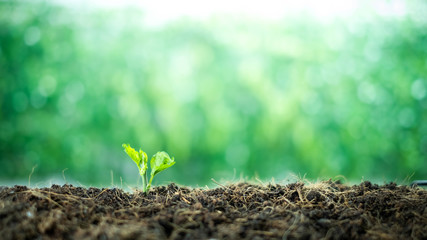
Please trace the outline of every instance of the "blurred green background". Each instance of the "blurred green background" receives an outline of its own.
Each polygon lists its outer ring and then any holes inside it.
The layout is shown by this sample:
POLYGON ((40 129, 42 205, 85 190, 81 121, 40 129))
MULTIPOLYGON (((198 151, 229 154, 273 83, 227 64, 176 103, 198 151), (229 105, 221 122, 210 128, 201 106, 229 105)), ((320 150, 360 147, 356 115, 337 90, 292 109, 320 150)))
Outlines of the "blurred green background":
POLYGON ((348 8, 349 12, 327 12, 335 6, 324 3, 323 12, 304 7, 260 17, 252 12, 218 11, 204 17, 188 14, 171 17, 166 10, 156 18, 151 9, 132 5, 108 6, 46 2, 0 1, 0 184, 26 183, 33 167, 32 183, 47 181, 54 183, 63 181, 63 170, 67 182, 98 186, 119 185, 136 185, 139 178, 136 166, 124 153, 121 144, 129 143, 136 148, 140 147, 150 155, 163 149, 176 158, 177 165, 157 176, 154 184, 163 184, 171 181, 192 186, 201 186, 212 183, 211 179, 237 180, 241 177, 282 180, 293 174, 313 179, 328 179, 341 175, 349 180, 398 181, 427 178, 427 14, 427 3, 423 1, 375 1, 348 8))

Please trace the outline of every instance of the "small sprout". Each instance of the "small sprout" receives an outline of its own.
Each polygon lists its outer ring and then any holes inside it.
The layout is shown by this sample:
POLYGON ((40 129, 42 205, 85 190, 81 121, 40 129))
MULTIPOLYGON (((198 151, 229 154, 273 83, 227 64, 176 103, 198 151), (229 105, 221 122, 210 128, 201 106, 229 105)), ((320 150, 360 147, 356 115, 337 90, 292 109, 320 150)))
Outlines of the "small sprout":
POLYGON ((164 170, 170 167, 175 164, 174 157, 170 158, 166 152, 157 152, 151 159, 150 163, 151 171, 151 175, 149 183, 147 179, 148 159, 146 153, 141 150, 138 152, 134 149, 128 144, 122 144, 124 150, 129 156, 136 164, 138 166, 139 172, 142 178, 143 190, 144 193, 147 193, 151 187, 152 181, 155 175, 164 170))
POLYGON ((175 163, 173 156, 171 159, 169 156, 166 152, 157 152, 152 158, 150 162, 151 171, 151 175, 150 180, 148 184, 147 191, 151 186, 152 181, 154 176, 160 172, 174 165, 175 163))
POLYGON ((138 152, 134 149, 128 144, 122 144, 124 150, 129 156, 136 164, 139 170, 139 173, 142 177, 143 191, 146 192, 147 175, 146 174, 148 166, 147 162, 148 160, 146 153, 141 150, 138 152))

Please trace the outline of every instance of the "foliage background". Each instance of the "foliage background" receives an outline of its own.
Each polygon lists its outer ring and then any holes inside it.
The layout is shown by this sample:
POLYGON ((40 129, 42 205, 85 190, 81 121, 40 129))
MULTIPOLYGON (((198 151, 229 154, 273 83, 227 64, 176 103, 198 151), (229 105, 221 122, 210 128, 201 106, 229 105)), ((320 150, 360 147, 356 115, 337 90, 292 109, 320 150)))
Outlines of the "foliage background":
POLYGON ((366 179, 383 181, 427 178, 427 28, 426 3, 422 1, 382 1, 384 6, 369 4, 350 15, 323 20, 308 14, 288 14, 274 20, 259 20, 248 15, 218 14, 202 20, 184 16, 158 25, 148 22, 143 8, 127 7, 113 8, 69 6, 55 2, 38 2, 0 1, 0 181, 14 183, 28 177, 33 167, 37 166, 32 177, 40 181, 51 178, 60 181, 63 169, 68 181, 91 185, 110 185, 114 174, 114 184, 120 184, 120 176, 125 184, 134 185, 139 178, 136 168, 122 150, 121 143, 128 143, 137 148, 141 146, 149 155, 163 149, 176 158, 178 164, 158 176, 157 184, 172 181, 195 186, 209 184, 211 178, 231 180, 244 176, 283 180, 293 173, 310 179, 335 177, 341 175, 350 180, 366 179))

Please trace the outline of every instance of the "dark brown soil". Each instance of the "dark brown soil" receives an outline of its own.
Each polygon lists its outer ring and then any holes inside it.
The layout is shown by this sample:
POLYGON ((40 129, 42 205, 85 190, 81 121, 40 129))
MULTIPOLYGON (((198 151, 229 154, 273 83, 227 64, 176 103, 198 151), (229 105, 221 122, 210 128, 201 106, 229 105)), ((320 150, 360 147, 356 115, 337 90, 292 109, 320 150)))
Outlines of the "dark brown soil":
POLYGON ((420 188, 412 188, 392 183, 382 186, 366 182, 350 187, 329 181, 308 185, 297 183, 286 185, 271 185, 263 186, 244 183, 234 184, 208 190, 179 187, 174 184, 153 188, 147 196, 139 192, 131 194, 118 189, 105 189, 76 187, 69 185, 60 186, 54 185, 50 188, 33 189, 22 186, 0 187, 0 239, 7 239, 323 239, 427 239, 427 191, 420 188))

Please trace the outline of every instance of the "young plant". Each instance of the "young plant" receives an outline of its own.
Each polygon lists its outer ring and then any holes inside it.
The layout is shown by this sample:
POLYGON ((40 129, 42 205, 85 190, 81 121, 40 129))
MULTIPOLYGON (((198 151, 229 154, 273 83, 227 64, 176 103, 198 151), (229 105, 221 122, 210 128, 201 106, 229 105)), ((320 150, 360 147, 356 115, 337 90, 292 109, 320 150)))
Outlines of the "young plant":
POLYGON ((138 152, 128 144, 122 144, 124 150, 129 156, 136 164, 139 170, 139 174, 140 174, 142 178, 143 190, 144 193, 147 193, 151 187, 152 181, 155 175, 164 170, 170 167, 175 164, 174 157, 170 158, 166 152, 158 152, 151 158, 150 162, 151 174, 150 179, 151 180, 147 181, 147 177, 148 161, 147 154, 140 149, 138 152))

